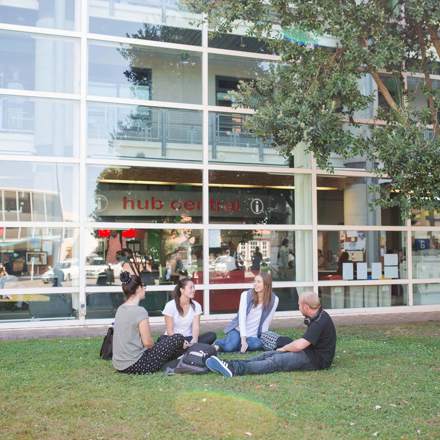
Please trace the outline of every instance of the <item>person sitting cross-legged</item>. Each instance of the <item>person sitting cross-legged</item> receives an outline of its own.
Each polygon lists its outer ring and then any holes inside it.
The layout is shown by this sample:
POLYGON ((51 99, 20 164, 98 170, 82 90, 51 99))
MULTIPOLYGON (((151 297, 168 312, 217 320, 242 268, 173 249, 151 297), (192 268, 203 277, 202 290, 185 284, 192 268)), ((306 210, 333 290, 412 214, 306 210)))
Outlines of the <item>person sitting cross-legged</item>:
POLYGON ((304 316, 307 328, 303 336, 275 351, 270 351, 246 360, 238 360, 224 361, 215 356, 208 358, 205 365, 212 371, 219 373, 226 377, 253 374, 263 374, 286 371, 307 371, 325 369, 330 367, 335 354, 336 342, 336 331, 333 321, 326 311, 322 309, 318 295, 313 292, 305 292, 299 298, 299 309, 304 316))

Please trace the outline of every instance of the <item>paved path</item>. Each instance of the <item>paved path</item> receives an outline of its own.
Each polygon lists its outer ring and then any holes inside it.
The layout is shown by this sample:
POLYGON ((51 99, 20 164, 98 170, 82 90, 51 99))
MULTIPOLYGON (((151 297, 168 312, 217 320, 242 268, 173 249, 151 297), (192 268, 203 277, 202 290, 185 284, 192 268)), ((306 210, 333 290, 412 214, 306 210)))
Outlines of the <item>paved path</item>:
MULTIPOLYGON (((347 315, 343 314, 333 316, 333 320, 337 326, 344 326, 368 324, 383 325, 392 325, 413 322, 440 321, 440 311, 425 312, 413 311, 398 313, 354 314, 347 315)), ((103 336, 106 332, 108 326, 101 325, 93 326, 77 326, 42 328, 0 330, 0 340, 11 339, 26 339, 49 338, 72 337, 90 337, 103 336)), ((272 327, 275 328, 303 327, 303 319, 299 317, 280 318, 275 319, 272 327)), ((221 320, 213 320, 203 324, 203 331, 211 330, 216 331, 223 330, 227 321, 221 320)), ((153 332, 158 333, 164 331, 164 325, 160 324, 152 324, 153 332)))

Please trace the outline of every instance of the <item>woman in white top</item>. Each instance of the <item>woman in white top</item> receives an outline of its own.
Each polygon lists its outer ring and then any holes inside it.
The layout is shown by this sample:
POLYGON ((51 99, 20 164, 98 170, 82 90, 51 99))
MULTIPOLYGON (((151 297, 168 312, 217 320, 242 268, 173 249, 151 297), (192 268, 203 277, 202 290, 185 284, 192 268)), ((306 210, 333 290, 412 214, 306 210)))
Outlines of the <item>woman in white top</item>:
POLYGON ((270 273, 266 272, 261 272, 254 278, 254 288, 247 291, 243 291, 240 298, 240 302, 238 314, 228 325, 225 330, 226 337, 215 342, 216 349, 219 351, 231 352, 240 350, 241 352, 261 350, 263 347, 260 337, 262 333, 267 332, 278 305, 279 299, 272 291, 272 279, 270 273))
POLYGON ((176 285, 173 294, 174 299, 170 301, 166 304, 162 313, 165 317, 166 329, 166 335, 170 336, 176 334, 181 334, 191 344, 199 342, 208 344, 212 344, 216 338, 215 332, 208 332, 200 335, 200 316, 202 313, 201 305, 193 299, 195 295, 195 288, 191 279, 187 278, 181 278, 176 285))

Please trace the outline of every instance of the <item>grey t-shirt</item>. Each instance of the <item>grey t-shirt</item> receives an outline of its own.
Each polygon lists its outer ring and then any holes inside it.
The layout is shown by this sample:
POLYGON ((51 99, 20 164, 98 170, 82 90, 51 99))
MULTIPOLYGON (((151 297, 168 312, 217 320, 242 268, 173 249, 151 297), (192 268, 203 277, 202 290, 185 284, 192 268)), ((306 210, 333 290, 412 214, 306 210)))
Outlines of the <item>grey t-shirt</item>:
POLYGON ((139 360, 143 353, 146 349, 143 345, 139 331, 139 323, 148 317, 148 313, 144 308, 137 305, 132 305, 122 304, 117 310, 115 317, 113 343, 113 350, 112 363, 115 369, 119 370, 123 370, 129 367, 139 360))

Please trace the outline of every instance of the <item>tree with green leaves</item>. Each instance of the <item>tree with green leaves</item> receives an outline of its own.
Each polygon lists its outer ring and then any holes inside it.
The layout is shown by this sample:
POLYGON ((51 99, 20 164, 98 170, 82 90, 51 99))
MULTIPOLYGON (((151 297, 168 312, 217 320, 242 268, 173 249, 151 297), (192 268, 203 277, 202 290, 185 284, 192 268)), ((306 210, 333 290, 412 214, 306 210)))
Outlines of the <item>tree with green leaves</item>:
POLYGON ((259 39, 279 55, 280 59, 263 75, 250 82, 242 82, 234 95, 236 106, 252 108, 256 113, 248 120, 249 127, 255 134, 269 140, 284 156, 293 156, 298 145, 304 145, 315 157, 320 168, 332 169, 330 159, 335 154, 348 158, 360 155, 366 157, 379 176, 390 176, 390 183, 376 188, 378 192, 377 203, 385 207, 398 206, 406 218, 415 209, 440 209, 440 81, 433 80, 431 74, 440 71, 440 2, 436 0, 221 0, 185 0, 187 6, 209 18, 209 27, 218 32, 232 32, 238 24, 246 24, 249 36, 259 39), (369 130, 360 130, 360 116, 369 111, 368 119, 374 122, 369 130), (360 81, 371 78, 375 86, 368 94, 359 87, 360 81), (324 36, 332 44, 319 44, 324 36), (382 104, 377 106, 377 96, 382 104))

